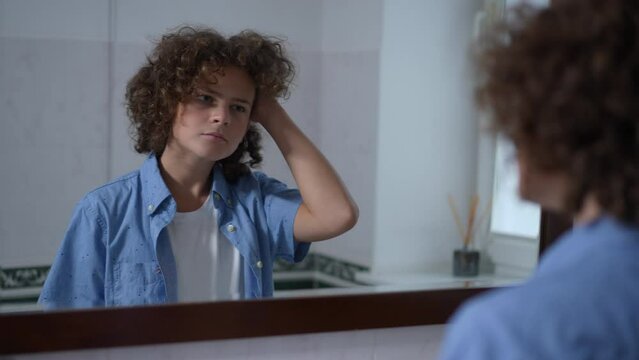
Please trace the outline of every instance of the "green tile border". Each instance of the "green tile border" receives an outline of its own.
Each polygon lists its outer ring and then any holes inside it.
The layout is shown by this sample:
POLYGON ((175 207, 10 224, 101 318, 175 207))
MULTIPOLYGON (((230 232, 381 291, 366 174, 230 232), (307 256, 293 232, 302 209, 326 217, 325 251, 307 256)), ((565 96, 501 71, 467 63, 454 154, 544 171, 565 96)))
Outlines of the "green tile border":
POLYGON ((0 298, 0 305, 5 305, 26 304, 36 304, 38 300, 39 296, 37 295, 24 295, 26 296, 22 296, 8 297, 0 298))
POLYGON ((20 267, 16 268, 0 268, 0 290, 7 290, 42 287, 51 266, 43 266, 20 267))
POLYGON ((369 268, 364 266, 337 259, 321 254, 308 254, 304 260, 298 263, 292 264, 278 258, 274 264, 274 273, 308 271, 314 271, 346 281, 354 283, 359 283, 356 279, 356 272, 369 271, 369 268))

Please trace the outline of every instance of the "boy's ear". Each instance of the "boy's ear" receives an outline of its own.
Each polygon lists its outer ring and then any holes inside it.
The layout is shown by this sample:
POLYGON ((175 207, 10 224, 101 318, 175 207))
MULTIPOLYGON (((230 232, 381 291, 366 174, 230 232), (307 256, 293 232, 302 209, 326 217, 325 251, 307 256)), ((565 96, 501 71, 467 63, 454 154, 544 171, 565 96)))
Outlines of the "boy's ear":
POLYGON ((185 110, 185 104, 182 102, 178 102, 176 107, 175 116, 174 122, 183 115, 183 114, 185 110))
MULTIPOLYGON (((255 96, 251 105, 251 108, 249 109, 250 113, 249 114, 249 118, 250 122, 254 122, 255 121, 254 116, 255 110, 258 100, 258 93, 256 89, 255 96)), ((248 126, 247 129, 248 131, 248 126)))

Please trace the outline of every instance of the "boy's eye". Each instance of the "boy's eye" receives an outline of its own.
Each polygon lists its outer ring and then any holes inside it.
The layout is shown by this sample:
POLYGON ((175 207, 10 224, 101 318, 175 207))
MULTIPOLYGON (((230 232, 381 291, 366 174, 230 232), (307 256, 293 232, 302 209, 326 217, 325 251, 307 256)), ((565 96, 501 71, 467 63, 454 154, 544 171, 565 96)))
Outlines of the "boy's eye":
POLYGON ((206 103, 213 103, 214 99, 212 96, 204 94, 200 94, 202 95, 197 95, 196 98, 198 101, 206 103))
POLYGON ((241 105, 232 105, 232 109, 238 112, 245 113, 247 111, 246 107, 245 107, 241 105))

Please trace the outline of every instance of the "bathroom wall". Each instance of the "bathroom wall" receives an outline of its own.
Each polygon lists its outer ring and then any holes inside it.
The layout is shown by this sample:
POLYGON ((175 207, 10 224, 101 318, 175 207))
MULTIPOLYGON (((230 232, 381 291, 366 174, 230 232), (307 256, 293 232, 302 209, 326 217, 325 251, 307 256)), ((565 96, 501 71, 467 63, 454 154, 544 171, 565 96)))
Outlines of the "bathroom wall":
POLYGON ((50 264, 69 219, 73 205, 84 192, 108 179, 109 138, 110 110, 108 82, 109 78, 108 25, 109 3, 101 0, 22 1, 2 0, 0 4, 0 106, 3 110, 0 138, 0 162, 2 169, 2 185, 0 189, 3 205, 0 209, 0 265, 6 267, 50 264))
POLYGON ((382 43, 380 61, 379 120, 377 148, 375 236, 373 259, 373 270, 379 273, 414 272, 443 269, 449 272, 453 248, 462 246, 447 200, 448 193, 454 197, 464 219, 470 198, 474 193, 477 170, 477 117, 472 100, 473 75, 470 66, 470 46, 474 16, 482 1, 435 1, 401 0, 384 2, 382 43))
POLYGON ((311 250, 331 257, 367 267, 372 265, 375 208, 377 204, 376 191, 377 138, 379 122, 378 110, 380 65, 379 59, 382 31, 382 0, 323 0, 322 4, 321 29, 321 66, 319 116, 321 120, 320 136, 320 146, 325 155, 339 171, 341 177, 348 186, 360 209, 360 217, 356 227, 337 239, 314 244, 311 250))

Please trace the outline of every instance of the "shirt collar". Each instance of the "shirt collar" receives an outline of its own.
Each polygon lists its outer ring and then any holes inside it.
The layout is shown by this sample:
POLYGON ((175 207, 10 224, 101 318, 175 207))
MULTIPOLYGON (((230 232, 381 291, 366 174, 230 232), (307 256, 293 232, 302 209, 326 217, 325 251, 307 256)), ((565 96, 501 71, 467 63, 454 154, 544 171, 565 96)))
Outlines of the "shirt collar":
POLYGON ((624 241, 628 239, 634 240, 639 237, 639 228, 624 223, 609 215, 603 215, 586 223, 575 226, 557 239, 543 255, 538 266, 538 272, 543 273, 570 265, 572 260, 578 259, 579 260, 583 259, 584 254, 588 254, 599 250, 591 250, 595 247, 599 246, 608 247, 616 241, 624 241))
POLYGON ((145 207, 149 214, 153 214, 160 206, 162 202, 172 195, 171 194, 162 177, 159 168, 157 156, 153 153, 150 153, 140 169, 140 175, 142 183, 142 193, 145 207))
MULTIPOLYGON (((140 170, 144 203, 148 213, 153 214, 159 208, 163 201, 172 196, 161 175, 158 163, 158 157, 152 152, 144 162, 140 170)), ((212 195, 219 194, 224 202, 228 202, 231 198, 230 187, 223 173, 222 165, 218 163, 213 167, 213 183, 211 189, 212 195)))
POLYGON ((233 199, 231 199, 230 187, 223 173, 222 165, 217 162, 213 169, 213 182, 211 192, 213 195, 218 194, 220 195, 222 199, 226 202, 233 199))

